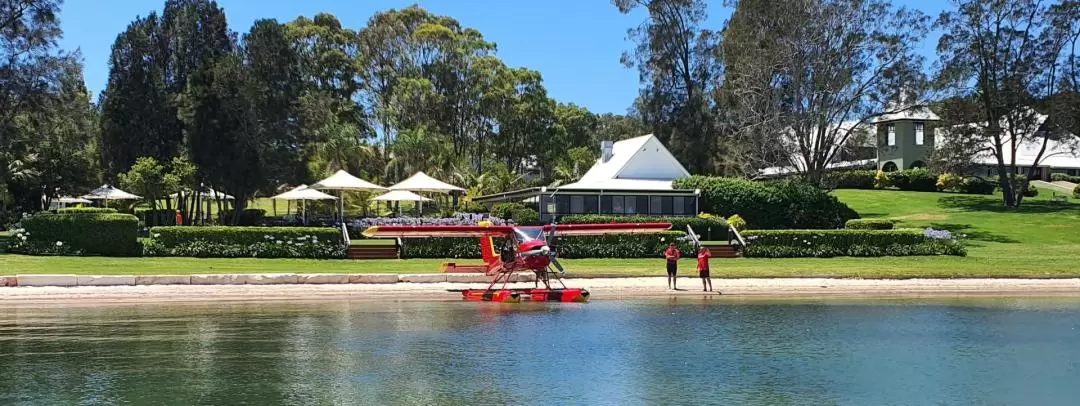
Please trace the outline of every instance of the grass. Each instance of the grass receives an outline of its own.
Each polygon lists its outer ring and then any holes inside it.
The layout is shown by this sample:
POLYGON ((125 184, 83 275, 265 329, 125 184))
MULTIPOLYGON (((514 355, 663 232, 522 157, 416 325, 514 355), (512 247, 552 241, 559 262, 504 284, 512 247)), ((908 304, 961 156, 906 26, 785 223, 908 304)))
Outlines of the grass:
MULTIPOLYGON (((952 194, 890 191, 838 190, 834 194, 866 218, 891 218, 903 227, 930 227, 947 229, 967 236, 970 254, 966 257, 905 257, 806 259, 714 259, 713 278, 765 277, 954 278, 958 277, 1045 278, 1080 277, 1076 253, 1080 251, 1080 203, 1054 204, 1049 202, 1048 193, 1026 201, 1021 210, 1002 209, 999 196, 981 196, 952 194)), ((289 273, 436 273, 443 262, 476 263, 480 260, 432 260, 426 259, 353 261, 345 260, 143 258, 59 257, 35 257, 0 254, 0 274, 56 273, 101 274, 289 273)), ((652 259, 589 259, 561 261, 571 276, 664 276, 662 259, 652 259)), ((693 259, 682 261, 682 275, 693 276, 693 259)), ((357 240, 355 244, 388 244, 393 240, 357 240)))

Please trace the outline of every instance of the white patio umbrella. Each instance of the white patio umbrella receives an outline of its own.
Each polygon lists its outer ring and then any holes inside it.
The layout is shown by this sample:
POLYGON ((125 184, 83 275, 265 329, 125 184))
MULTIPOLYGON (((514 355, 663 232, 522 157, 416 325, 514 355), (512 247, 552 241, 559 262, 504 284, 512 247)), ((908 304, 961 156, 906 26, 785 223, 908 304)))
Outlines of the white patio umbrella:
MULTIPOLYGON (((441 193, 464 192, 465 189, 440 181, 426 174, 421 171, 414 174, 408 178, 390 187, 391 190, 401 190, 415 192, 428 192, 441 193)), ((423 199, 420 202, 420 211, 423 212, 423 199)))
POLYGON ((309 188, 307 185, 300 185, 300 186, 275 196, 271 197, 271 199, 293 200, 299 200, 303 206, 303 223, 306 224, 306 200, 330 200, 337 199, 337 197, 329 195, 314 189, 309 188))
MULTIPOLYGON (((211 188, 208 188, 207 191, 195 193, 189 190, 184 192, 188 197, 192 197, 197 195, 201 197, 206 200, 235 200, 234 197, 223 192, 217 191, 211 188)), ((174 193, 169 195, 170 198, 178 198, 180 193, 174 193)))
POLYGON ((142 197, 126 192, 109 185, 103 185, 103 186, 93 190, 89 193, 81 197, 85 199, 96 200, 104 200, 106 205, 109 200, 135 200, 142 199, 142 197))
POLYGON ((420 207, 422 214, 422 203, 425 201, 430 201, 431 199, 418 195, 409 191, 401 190, 394 190, 374 198, 373 200, 380 201, 394 202, 409 201, 419 202, 421 206, 420 207))
POLYGON ((354 176, 343 170, 339 170, 333 175, 309 186, 310 189, 327 190, 339 190, 339 217, 344 223, 344 202, 343 195, 344 191, 358 191, 377 192, 386 191, 389 189, 384 187, 365 181, 354 176))

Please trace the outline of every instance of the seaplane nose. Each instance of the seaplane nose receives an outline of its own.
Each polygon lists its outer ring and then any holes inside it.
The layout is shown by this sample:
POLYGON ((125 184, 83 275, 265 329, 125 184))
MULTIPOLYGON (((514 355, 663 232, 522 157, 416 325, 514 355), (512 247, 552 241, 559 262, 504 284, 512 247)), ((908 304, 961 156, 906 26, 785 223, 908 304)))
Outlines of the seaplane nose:
POLYGON ((550 248, 546 245, 541 247, 541 253, 542 251, 545 255, 546 254, 550 252, 550 248))

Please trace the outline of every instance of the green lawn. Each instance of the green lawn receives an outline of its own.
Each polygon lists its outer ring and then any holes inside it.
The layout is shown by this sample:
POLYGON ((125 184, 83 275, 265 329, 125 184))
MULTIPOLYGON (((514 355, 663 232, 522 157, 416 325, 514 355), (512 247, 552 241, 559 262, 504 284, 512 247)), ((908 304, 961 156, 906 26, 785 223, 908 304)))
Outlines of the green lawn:
MULTIPOLYGON (((1055 205, 1049 202, 1046 193, 1037 198, 1027 200, 1024 208, 1016 211, 1000 208, 1000 196, 987 196, 889 191, 838 190, 835 194, 866 218, 890 218, 898 220, 903 227, 928 227, 943 228, 968 235, 969 257, 916 257, 797 259, 713 259, 713 277, 861 277, 865 278, 962 277, 1027 277, 1031 278, 1080 277, 1080 265, 1077 260, 1080 249, 1080 204, 1055 205)), ((0 254, 0 275, 38 273, 125 274, 266 273, 421 273, 437 272, 441 263, 455 260, 308 260, 61 257, 32 257, 0 254)), ((663 276, 662 259, 601 259, 561 260, 572 276, 663 276)), ((682 263, 683 275, 692 276, 693 262, 688 259, 682 263)), ((478 263, 480 260, 456 260, 460 263, 478 263)), ((393 240, 375 240, 387 244, 393 240)))

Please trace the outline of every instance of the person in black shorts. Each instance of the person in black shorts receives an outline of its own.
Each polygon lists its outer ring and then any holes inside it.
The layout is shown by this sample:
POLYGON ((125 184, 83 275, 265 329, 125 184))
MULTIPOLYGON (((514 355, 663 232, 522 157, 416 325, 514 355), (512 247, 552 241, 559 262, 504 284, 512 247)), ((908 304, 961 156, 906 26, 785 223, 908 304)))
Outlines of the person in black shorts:
POLYGON ((681 254, 673 241, 665 252, 666 264, 667 268, 668 284, 669 289, 677 289, 677 283, 676 279, 677 269, 677 263, 681 254))

